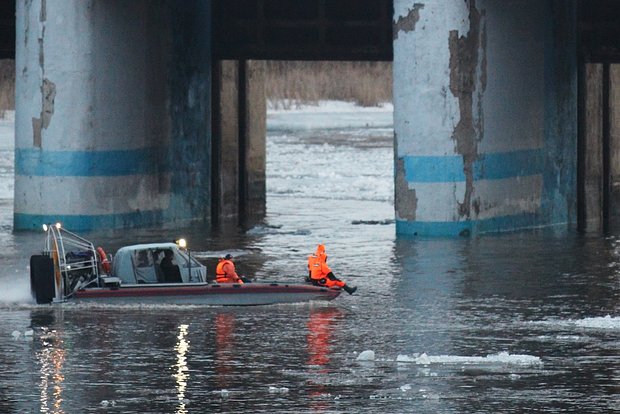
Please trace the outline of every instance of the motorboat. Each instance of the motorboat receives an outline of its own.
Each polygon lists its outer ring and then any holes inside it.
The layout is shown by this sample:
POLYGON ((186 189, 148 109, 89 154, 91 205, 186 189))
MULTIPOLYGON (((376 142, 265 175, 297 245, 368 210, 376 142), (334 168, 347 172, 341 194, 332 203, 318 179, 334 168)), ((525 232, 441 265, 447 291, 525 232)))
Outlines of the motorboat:
POLYGON ((73 302, 100 302, 108 304, 165 304, 188 305, 261 305, 315 301, 328 301, 336 298, 341 293, 340 289, 329 288, 300 283, 267 282, 235 283, 220 283, 208 282, 206 267, 192 256, 183 241, 129 245, 121 248, 113 255, 109 255, 100 247, 95 248, 93 243, 57 224, 43 226, 46 236, 43 252, 30 257, 30 279, 32 295, 38 304, 73 302))

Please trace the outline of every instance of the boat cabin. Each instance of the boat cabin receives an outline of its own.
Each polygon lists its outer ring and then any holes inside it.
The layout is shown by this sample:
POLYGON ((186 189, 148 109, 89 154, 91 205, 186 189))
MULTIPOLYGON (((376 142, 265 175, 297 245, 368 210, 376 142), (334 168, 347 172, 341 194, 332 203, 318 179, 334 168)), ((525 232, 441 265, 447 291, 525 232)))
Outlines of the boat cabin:
POLYGON ((206 267, 195 259, 187 252, 182 250, 174 243, 153 243, 128 246, 120 248, 115 255, 112 262, 112 276, 117 277, 123 286, 138 284, 179 283, 204 283, 206 279, 206 267))

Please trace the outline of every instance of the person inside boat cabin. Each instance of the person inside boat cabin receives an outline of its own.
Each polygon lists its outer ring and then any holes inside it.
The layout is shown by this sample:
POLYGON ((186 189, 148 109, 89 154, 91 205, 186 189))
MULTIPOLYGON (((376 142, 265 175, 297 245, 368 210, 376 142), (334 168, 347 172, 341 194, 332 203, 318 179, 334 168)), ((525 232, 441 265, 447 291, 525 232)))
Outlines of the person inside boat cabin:
POLYGON ((224 258, 220 258, 218 264, 216 268, 216 283, 234 283, 243 284, 244 282, 239 276, 236 272, 235 266, 233 261, 233 257, 231 254, 227 254, 224 258))
POLYGON ((344 282, 338 279, 333 273, 331 269, 327 264, 327 256, 325 251, 325 247, 322 243, 317 246, 316 252, 308 257, 308 262, 309 278, 311 283, 318 286, 325 286, 330 288, 335 287, 339 287, 341 288, 351 295, 357 290, 357 287, 350 287, 344 282))
POLYGON ((169 249, 164 251, 164 257, 161 261, 159 266, 162 271, 164 278, 164 283, 183 283, 179 267, 173 263, 174 254, 172 250, 169 249))

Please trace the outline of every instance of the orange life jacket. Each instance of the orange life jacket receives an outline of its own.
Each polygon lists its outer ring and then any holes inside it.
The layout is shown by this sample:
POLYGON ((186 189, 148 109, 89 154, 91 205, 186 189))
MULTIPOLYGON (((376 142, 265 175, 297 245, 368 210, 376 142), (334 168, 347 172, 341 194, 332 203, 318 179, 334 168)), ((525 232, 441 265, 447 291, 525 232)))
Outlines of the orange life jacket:
POLYGON ((318 244, 315 254, 308 256, 308 268, 310 272, 310 278, 317 283, 329 287, 344 287, 345 283, 337 279, 331 279, 327 278, 327 275, 332 272, 331 268, 326 264, 327 256, 325 252, 325 246, 322 244, 318 244))
POLYGON ((311 272, 313 267, 315 263, 318 263, 318 257, 314 254, 308 256, 308 260, 307 265, 309 271, 311 272))
POLYGON ((330 267, 329 267, 325 261, 326 259, 325 255, 319 256, 317 257, 314 255, 309 257, 309 267, 310 275, 311 279, 315 280, 319 280, 326 277, 331 271, 330 267))
POLYGON ((218 264, 216 268, 216 283, 243 283, 236 274, 234 264, 231 260, 221 259, 218 264), (224 270, 224 266, 228 264, 232 267, 233 274, 227 274, 224 270))
POLYGON ((325 246, 322 244, 318 244, 317 247, 316 252, 308 257, 308 269, 310 273, 310 279, 317 281, 325 277, 332 270, 327 266, 326 261, 325 246))

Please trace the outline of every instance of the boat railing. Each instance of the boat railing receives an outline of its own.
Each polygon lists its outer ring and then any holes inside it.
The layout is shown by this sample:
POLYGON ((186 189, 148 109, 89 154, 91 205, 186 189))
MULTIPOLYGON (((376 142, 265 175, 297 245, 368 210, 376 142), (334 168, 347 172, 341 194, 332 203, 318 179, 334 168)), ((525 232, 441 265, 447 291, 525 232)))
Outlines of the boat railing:
POLYGON ((50 256, 54 262, 55 280, 56 289, 54 301, 62 301, 71 296, 76 289, 99 282, 99 271, 97 257, 97 252, 94 246, 91 242, 76 234, 64 229, 59 223, 52 225, 44 225, 43 228, 46 233, 46 239, 44 251, 43 253, 50 256))

